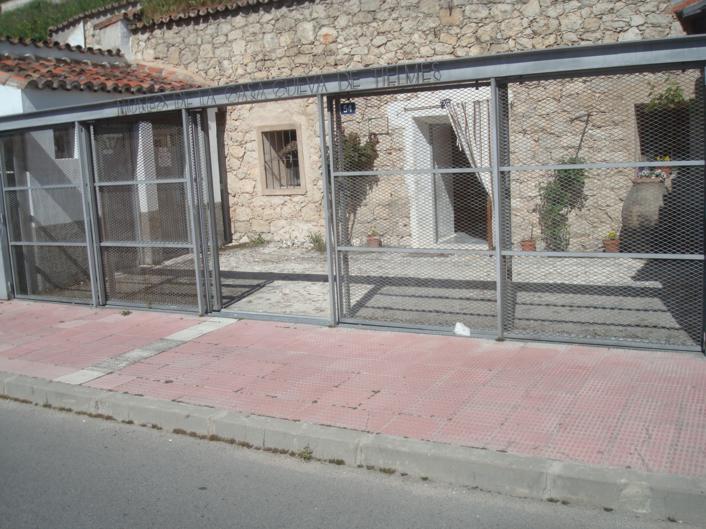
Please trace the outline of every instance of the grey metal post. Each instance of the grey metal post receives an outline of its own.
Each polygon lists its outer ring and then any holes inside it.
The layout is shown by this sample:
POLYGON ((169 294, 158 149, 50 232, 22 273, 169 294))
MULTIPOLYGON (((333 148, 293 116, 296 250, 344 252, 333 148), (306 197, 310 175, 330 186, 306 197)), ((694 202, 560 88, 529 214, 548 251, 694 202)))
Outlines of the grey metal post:
POLYGON ((192 140, 189 149, 192 156, 192 166, 193 174, 195 206, 199 221, 199 228, 198 232, 200 240, 202 270, 203 274, 204 288, 203 292, 206 312, 211 312, 213 309, 210 287, 210 279, 209 275, 210 271, 209 256, 209 238, 208 219, 203 210, 204 203, 203 170, 205 161, 202 157, 203 126, 203 117, 202 113, 198 112, 190 115, 190 131, 192 140))
POLYGON ((90 160, 88 154, 88 147, 86 143, 86 131, 84 126, 79 122, 75 122, 74 125, 78 138, 78 151, 80 167, 82 208, 83 213, 87 255, 93 306, 99 306, 99 300, 96 267, 97 261, 95 257, 96 248, 93 241, 91 210, 88 201, 88 195, 92 192, 90 174, 90 160))
POLYGON ((216 205, 215 196, 215 192, 213 184, 213 168, 211 158, 211 142, 217 139, 210 134, 211 128, 211 121, 207 111, 202 114, 202 119, 205 119, 205 125, 208 132, 201 132, 202 138, 204 142, 204 154, 206 159, 203 165, 206 169, 206 175, 200 175, 206 180, 208 204, 208 221, 209 226, 208 235, 211 247, 211 253, 213 269, 213 293, 214 299, 213 310, 220 311, 222 308, 222 297, 220 276, 219 243, 215 209, 216 205))
POLYGON ((194 262, 199 314, 202 315, 206 313, 205 303, 202 285, 203 275, 200 262, 200 253, 201 247, 200 230, 198 229, 199 217, 195 202, 192 172, 193 164, 193 155, 191 147, 190 121, 188 112, 184 109, 181 110, 185 159, 184 169, 185 173, 185 183, 187 195, 188 213, 191 218, 189 223, 190 225, 192 249, 194 254, 194 262))
POLYGON ((491 81, 491 96, 490 115, 491 143, 490 147, 491 155, 492 187, 493 213, 493 233, 495 252, 495 262, 497 315, 496 319, 497 327, 497 340, 504 340, 504 290, 504 271, 502 249, 502 211, 501 194, 502 184, 499 171, 500 163, 499 155, 500 151, 499 128, 500 124, 499 113, 499 103, 497 82, 494 77, 491 81))
POLYGON ((328 278, 328 290, 330 310, 330 323, 332 326, 336 324, 338 319, 336 300, 336 288, 333 265, 336 250, 334 238, 332 235, 332 229, 331 206, 332 196, 330 190, 329 156, 326 147, 325 135, 326 133, 324 104, 322 95, 317 95, 317 101, 318 123, 319 127, 320 159, 321 174, 323 194, 324 223, 326 247, 326 262, 328 278))
POLYGON ((88 129, 91 158, 91 170, 88 175, 89 191, 87 195, 91 233, 91 238, 94 245, 94 269, 96 276, 96 282, 97 304, 102 305, 106 304, 105 284, 100 241, 101 242, 98 224, 98 216, 97 197, 94 192, 95 184, 95 176, 97 173, 97 162, 95 142, 94 126, 90 125, 88 129))
MULTIPOLYGON (((701 348, 702 354, 706 355, 706 264, 703 268, 702 293, 702 311, 701 348)), ((706 67, 702 67, 701 71, 703 76, 701 85, 702 93, 702 101, 706 96, 706 67)), ((706 253, 706 209, 702 210, 704 224, 702 253, 706 253)), ((703 139, 706 138, 706 110, 702 116, 702 129, 704 133, 703 139)), ((703 177, 706 177, 706 141, 704 141, 704 158, 705 162, 703 167, 704 173, 703 177)), ((702 207, 706 208, 706 184, 703 187, 703 200, 702 207)))
MULTIPOLYGON (((348 252, 341 252, 337 246, 336 252, 337 276, 339 286, 338 291, 339 316, 344 315, 350 315, 351 304, 350 287, 350 272, 348 252)), ((344 139, 341 118, 336 106, 340 101, 337 97, 330 99, 330 129, 329 134, 331 147, 336 147, 337 151, 336 160, 343 161, 343 143, 344 139), (334 130, 338 141, 334 141, 334 130)), ((347 218, 347 193, 342 193, 342 201, 340 214, 343 215, 343 222, 339 224, 337 216, 334 224, 341 229, 340 240, 349 241, 351 234, 348 233, 347 218)), ((330 169, 333 176, 332 180, 332 186, 334 201, 334 207, 338 209, 336 190, 334 159, 333 154, 330 158, 330 169)))
POLYGON ((11 275, 10 254, 8 227, 8 223, 7 214, 5 210, 5 199, 4 185, 5 171, 4 144, 3 140, 0 140, 0 299, 10 299, 11 285, 10 279, 11 275))

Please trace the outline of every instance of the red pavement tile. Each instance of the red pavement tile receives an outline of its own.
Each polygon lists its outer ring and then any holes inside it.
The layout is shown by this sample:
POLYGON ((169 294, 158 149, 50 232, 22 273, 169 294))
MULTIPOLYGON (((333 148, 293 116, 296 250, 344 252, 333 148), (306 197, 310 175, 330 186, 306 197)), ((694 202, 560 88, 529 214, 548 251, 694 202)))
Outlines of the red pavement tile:
POLYGON ((396 416, 386 425, 381 430, 382 433, 386 434, 425 440, 433 440, 435 434, 445 423, 444 419, 425 417, 420 417, 409 415, 401 415, 396 416))
POLYGON ((99 389, 113 390, 119 386, 135 380, 136 377, 115 373, 111 373, 83 384, 83 385, 99 389))

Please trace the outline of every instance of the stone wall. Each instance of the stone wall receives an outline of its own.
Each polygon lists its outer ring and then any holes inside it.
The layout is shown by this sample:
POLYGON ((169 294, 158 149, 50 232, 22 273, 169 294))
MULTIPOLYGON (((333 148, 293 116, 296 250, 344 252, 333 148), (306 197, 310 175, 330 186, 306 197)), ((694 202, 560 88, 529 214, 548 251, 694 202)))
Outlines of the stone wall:
MULTIPOLYGON (((448 3, 435 0, 315 0, 298 1, 275 7, 245 9, 233 14, 155 26, 134 33, 131 46, 135 60, 171 64, 220 84, 422 60, 431 60, 543 48, 664 37, 683 33, 672 13, 670 0, 528 0, 512 2, 489 0, 457 0, 448 3)), ((229 107, 225 154, 235 240, 262 234, 267 239, 284 242, 303 241, 309 233, 322 231, 322 217, 319 148, 313 100, 229 107), (299 122, 304 132, 304 173, 308 193, 294 196, 263 196, 258 187, 257 145, 254 128, 272 120, 281 121, 282 115, 299 122)), ((550 116, 561 106, 560 117, 570 120, 576 96, 568 92, 581 89, 578 81, 559 88, 559 98, 519 86, 513 92, 511 110, 519 116, 536 107, 550 116)), ((389 195, 393 185, 385 183, 363 204, 354 239, 360 242, 368 225, 388 225, 390 212, 400 210, 409 197, 389 195)), ((552 143, 548 149, 539 143, 511 153, 515 163, 548 163, 570 151, 576 140, 575 130, 581 123, 570 121, 571 135, 558 128, 559 139, 548 137, 539 140, 552 143)), ((610 132, 635 124, 624 115, 600 115, 593 121, 585 152, 605 148, 605 154, 634 148, 593 139, 601 134, 610 139, 610 132)), ((620 198, 610 199, 599 224, 585 222, 575 242, 581 248, 595 246, 603 232, 613 228, 619 215, 620 198)), ((518 189, 529 197, 512 206, 520 224, 527 225, 542 175, 518 175, 518 189)), ((409 237, 409 222, 390 228, 389 239, 402 242, 409 237)), ((526 122, 526 134, 535 137, 541 131, 543 116, 535 118, 539 129, 526 122)), ((617 134, 628 143, 628 129, 617 134)), ((624 196, 625 180, 616 196, 624 196)))
POLYGON ((228 109, 225 137, 227 174, 233 225, 233 237, 236 242, 253 238, 260 234, 264 239, 284 243, 304 243, 310 234, 317 233, 323 235, 323 213, 319 142, 316 99, 300 99, 287 101, 233 106, 228 109), (300 174, 305 190, 305 194, 273 195, 263 193, 263 186, 257 141, 258 128, 273 126, 288 128, 298 127, 301 134, 297 139, 303 159, 300 159, 300 174))

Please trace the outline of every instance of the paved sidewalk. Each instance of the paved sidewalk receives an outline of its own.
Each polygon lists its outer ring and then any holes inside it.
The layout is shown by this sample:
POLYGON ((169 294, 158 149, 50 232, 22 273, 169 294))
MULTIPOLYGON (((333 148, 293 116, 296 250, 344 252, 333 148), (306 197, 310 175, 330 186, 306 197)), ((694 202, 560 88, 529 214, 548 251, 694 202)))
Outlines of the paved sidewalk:
POLYGON ((686 476, 706 477, 706 359, 694 354, 540 344, 500 343, 487 340, 222 319, 137 311, 123 316, 119 310, 17 301, 0 302, 0 371, 56 380, 115 391, 255 414, 546 458, 686 476))

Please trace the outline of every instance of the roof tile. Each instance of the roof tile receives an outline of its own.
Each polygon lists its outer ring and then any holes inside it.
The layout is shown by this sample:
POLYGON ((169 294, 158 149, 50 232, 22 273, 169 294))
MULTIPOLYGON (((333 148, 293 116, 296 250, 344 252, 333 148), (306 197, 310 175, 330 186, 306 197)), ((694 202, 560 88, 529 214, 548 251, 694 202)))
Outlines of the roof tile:
POLYGON ((177 71, 151 67, 143 64, 115 63, 110 64, 85 60, 81 61, 31 56, 33 55, 15 56, 7 55, 0 55, 0 85, 10 85, 19 88, 32 87, 42 89, 84 90, 134 94, 173 91, 200 87, 204 85, 177 71))

